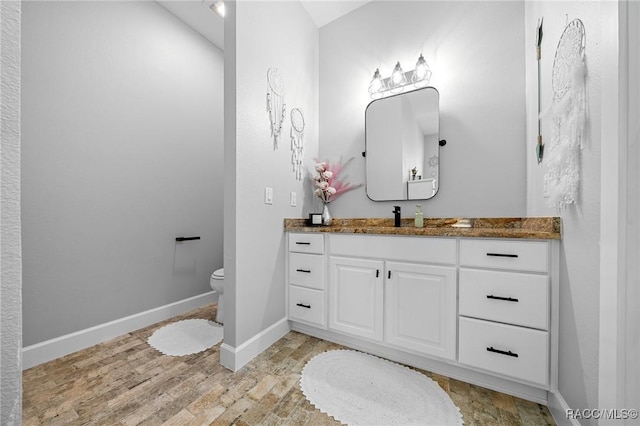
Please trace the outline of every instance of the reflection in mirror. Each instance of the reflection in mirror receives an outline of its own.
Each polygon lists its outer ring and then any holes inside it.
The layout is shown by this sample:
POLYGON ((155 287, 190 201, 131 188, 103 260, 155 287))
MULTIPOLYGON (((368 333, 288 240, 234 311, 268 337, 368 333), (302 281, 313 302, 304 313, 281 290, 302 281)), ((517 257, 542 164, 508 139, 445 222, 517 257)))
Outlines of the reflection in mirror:
POLYGON ((439 184, 439 93, 434 87, 428 87, 418 90, 372 101, 367 107, 365 112, 366 178, 366 193, 371 200, 379 201, 415 200, 432 198, 436 194, 439 184))

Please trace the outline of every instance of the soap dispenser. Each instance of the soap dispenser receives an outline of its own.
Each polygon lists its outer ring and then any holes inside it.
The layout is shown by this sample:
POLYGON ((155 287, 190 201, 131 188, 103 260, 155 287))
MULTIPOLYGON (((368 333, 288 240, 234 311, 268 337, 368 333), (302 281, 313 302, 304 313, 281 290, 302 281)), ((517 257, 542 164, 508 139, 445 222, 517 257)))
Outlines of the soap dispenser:
POLYGON ((423 215, 423 214, 420 203, 416 206, 415 217, 415 227, 417 228, 421 228, 424 226, 423 215))

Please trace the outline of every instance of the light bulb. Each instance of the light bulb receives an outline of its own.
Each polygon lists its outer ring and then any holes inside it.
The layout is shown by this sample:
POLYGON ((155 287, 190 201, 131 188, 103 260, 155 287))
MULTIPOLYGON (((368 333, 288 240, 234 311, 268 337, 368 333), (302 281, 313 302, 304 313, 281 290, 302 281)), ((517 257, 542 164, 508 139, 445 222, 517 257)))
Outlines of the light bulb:
POLYGON ((404 73, 401 67, 399 62, 398 61, 396 65, 394 68, 392 75, 392 80, 395 84, 399 84, 403 81, 404 73))
POLYGON ((380 97, 381 93, 386 89, 383 81, 380 74, 379 69, 376 70, 369 86, 369 92, 371 97, 374 98, 380 97))
POLYGON ((392 73, 390 80, 390 89, 395 93, 401 91, 403 86, 407 84, 405 76, 401 66, 399 62, 397 62, 392 73))
POLYGON ((417 86, 426 86, 429 82, 432 74, 427 63, 422 54, 421 53, 413 73, 412 82, 417 86))

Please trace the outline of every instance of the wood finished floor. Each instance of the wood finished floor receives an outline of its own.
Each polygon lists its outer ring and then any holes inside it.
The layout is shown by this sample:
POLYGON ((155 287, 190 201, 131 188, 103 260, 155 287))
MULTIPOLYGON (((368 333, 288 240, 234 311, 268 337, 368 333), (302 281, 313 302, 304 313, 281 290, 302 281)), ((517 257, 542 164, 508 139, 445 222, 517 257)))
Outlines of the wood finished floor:
MULTIPOLYGON (((211 305, 32 368, 23 372, 23 425, 268 425, 328 425, 340 423, 318 410, 303 397, 298 384, 300 373, 307 361, 317 354, 342 346, 295 332, 289 333, 235 374, 219 364, 219 344, 199 354, 181 357, 166 356, 147 345, 146 340, 157 328, 179 319, 215 317, 215 305, 211 305)), ((466 425, 556 425, 547 407, 442 376, 421 371, 439 383, 461 410, 466 425)))

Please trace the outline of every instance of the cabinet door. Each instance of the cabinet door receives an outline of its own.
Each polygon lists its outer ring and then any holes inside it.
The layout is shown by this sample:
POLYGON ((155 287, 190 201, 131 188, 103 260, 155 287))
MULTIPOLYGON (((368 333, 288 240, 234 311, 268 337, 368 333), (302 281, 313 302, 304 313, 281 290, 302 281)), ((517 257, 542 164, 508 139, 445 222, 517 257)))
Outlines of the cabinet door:
POLYGON ((329 314, 329 325, 331 329, 370 339, 381 341, 383 330, 383 271, 384 263, 380 261, 334 257, 330 257, 330 278, 329 289, 330 293, 329 314))
POLYGON ((406 349, 447 359, 455 359, 456 331, 456 268, 387 262, 385 290, 385 340, 390 344, 406 349))

